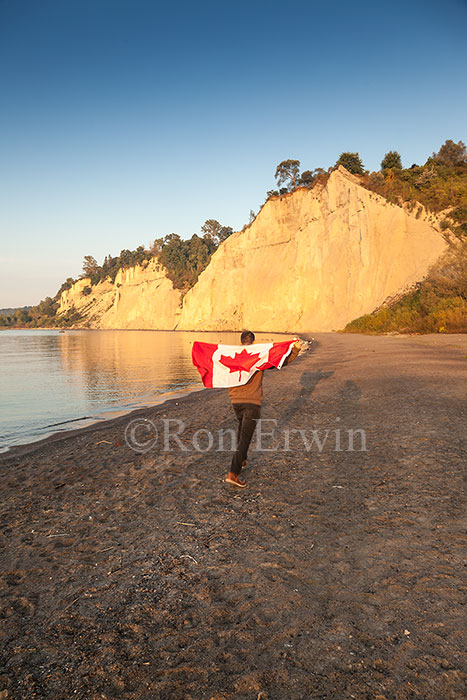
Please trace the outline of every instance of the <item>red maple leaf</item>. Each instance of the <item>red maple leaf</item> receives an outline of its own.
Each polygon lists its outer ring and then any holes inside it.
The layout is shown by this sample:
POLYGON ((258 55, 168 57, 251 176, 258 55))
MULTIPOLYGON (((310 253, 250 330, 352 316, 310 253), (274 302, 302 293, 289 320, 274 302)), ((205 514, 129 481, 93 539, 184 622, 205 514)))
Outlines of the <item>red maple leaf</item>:
POLYGON ((250 353, 244 349, 239 353, 235 353, 234 357, 221 355, 219 362, 230 369, 230 373, 237 371, 239 371, 239 381, 241 381, 241 371, 249 371, 253 365, 255 365, 260 356, 260 353, 250 353))

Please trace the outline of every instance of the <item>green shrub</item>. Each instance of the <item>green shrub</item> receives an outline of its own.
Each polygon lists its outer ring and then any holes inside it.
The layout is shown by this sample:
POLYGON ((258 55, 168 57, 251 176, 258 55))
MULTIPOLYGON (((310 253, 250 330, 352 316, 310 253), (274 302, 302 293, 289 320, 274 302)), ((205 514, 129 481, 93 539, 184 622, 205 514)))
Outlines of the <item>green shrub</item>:
POLYGON ((467 333, 467 239, 453 245, 431 269, 426 279, 417 285, 415 289, 396 302, 389 306, 356 319, 346 325, 343 332, 376 333, 401 332, 422 333, 444 332, 449 333, 467 333))

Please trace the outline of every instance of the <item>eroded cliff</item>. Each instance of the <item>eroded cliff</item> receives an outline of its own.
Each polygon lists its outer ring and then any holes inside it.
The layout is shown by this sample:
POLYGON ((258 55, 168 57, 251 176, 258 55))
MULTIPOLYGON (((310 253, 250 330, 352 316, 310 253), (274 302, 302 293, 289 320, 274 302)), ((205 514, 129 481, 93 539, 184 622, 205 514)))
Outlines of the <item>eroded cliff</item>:
POLYGON ((428 269, 447 247, 435 218, 425 214, 419 218, 361 186, 356 178, 340 167, 332 173, 325 187, 298 190, 291 194, 269 200, 248 228, 231 236, 217 250, 195 286, 185 297, 178 329, 250 329, 266 331, 325 331, 342 328, 349 321, 376 308, 387 298, 407 288, 424 277, 428 269))
POLYGON ((418 217, 361 186, 357 178, 340 168, 332 173, 326 185, 309 190, 302 188, 290 194, 270 199, 249 227, 230 236, 217 250, 196 284, 185 296, 181 307, 181 293, 175 289, 156 258, 135 267, 119 271, 113 284, 108 278, 92 288, 89 295, 82 294, 90 280, 80 280, 61 295, 59 314, 74 308, 95 328, 128 328, 203 330, 236 330, 246 327, 259 331, 325 331, 342 328, 350 321, 379 307, 386 299, 401 293, 423 277, 447 246, 436 217, 419 208, 418 217))
POLYGON ((170 330, 175 327, 181 311, 180 304, 181 296, 180 291, 175 289, 167 276, 165 268, 159 264, 157 258, 153 258, 140 265, 118 271, 114 283, 108 278, 91 287, 91 293, 83 295, 83 290, 91 285, 88 278, 79 280, 69 289, 63 292, 60 299, 59 314, 72 310, 78 311, 91 328, 116 329, 147 329, 170 330))

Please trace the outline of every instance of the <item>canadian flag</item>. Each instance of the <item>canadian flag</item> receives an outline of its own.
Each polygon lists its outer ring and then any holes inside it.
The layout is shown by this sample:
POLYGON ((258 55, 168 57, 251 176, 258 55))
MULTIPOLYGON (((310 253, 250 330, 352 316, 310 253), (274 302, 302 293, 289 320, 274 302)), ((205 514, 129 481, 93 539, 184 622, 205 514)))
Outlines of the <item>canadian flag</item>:
POLYGON ((244 385, 256 371, 271 368, 280 369, 291 352, 293 344, 299 339, 294 338, 287 341, 247 345, 230 345, 216 344, 194 341, 192 351, 192 359, 200 374, 205 387, 224 388, 244 385))

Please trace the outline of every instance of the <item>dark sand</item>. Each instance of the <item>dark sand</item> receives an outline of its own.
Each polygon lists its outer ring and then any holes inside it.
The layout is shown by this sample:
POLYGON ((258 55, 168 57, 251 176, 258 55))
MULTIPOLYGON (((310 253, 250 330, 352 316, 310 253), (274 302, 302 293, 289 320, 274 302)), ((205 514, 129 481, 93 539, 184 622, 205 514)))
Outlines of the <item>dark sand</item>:
MULTIPOLYGON (((135 453, 123 441, 128 417, 1 457, 1 643, 0 698, 188 700, 398 699, 447 700, 464 698, 465 689, 465 543, 465 505, 464 490, 467 356, 467 336, 381 337, 316 333, 317 345, 283 371, 266 372, 263 417, 279 419, 278 434, 288 428, 332 430, 321 453, 314 444, 308 453, 299 434, 291 437, 291 451, 252 452, 245 473, 249 487, 242 491, 222 483, 229 461, 229 453, 184 451, 135 453), (348 449, 348 428, 366 430, 367 451, 348 449), (335 428, 342 429, 341 451, 336 451, 335 428)), ((226 390, 208 390, 142 412, 158 424, 163 416, 185 420, 184 444, 199 427, 214 430, 235 425, 226 390)))

